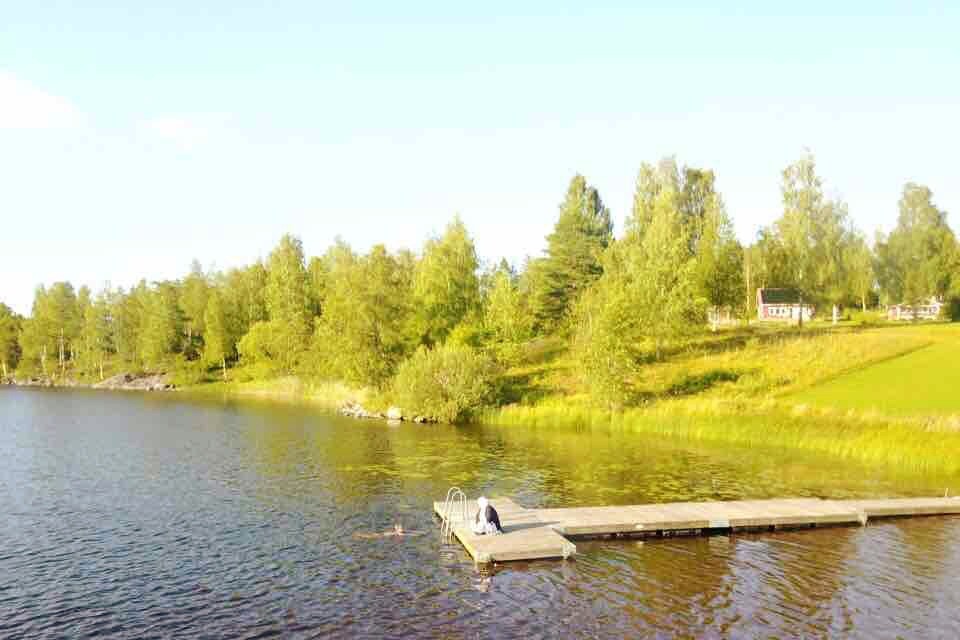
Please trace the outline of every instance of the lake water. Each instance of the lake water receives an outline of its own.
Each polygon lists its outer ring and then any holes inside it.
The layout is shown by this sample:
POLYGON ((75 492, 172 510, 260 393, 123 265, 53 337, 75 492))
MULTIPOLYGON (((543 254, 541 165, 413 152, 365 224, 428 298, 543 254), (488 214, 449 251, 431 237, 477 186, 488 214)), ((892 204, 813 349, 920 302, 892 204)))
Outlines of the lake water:
POLYGON ((578 541, 575 560, 508 564, 480 571, 458 545, 442 545, 430 505, 455 484, 471 494, 506 495, 529 507, 796 496, 851 497, 939 495, 955 478, 919 477, 783 452, 722 448, 621 433, 478 426, 389 425, 336 418, 311 408, 245 400, 189 398, 183 395, 2 389, 0 398, 0 638, 89 637, 448 637, 489 638, 694 636, 701 637, 955 637, 960 624, 960 518, 940 517, 872 523, 866 527, 654 540, 578 541), (425 536, 364 540, 353 534, 384 530, 397 522, 425 536))

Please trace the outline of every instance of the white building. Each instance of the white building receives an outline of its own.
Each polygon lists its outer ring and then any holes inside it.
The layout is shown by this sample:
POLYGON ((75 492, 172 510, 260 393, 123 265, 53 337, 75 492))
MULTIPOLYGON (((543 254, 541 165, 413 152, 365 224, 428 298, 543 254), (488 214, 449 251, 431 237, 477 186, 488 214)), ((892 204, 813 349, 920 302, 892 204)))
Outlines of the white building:
POLYGON ((903 303, 892 306, 888 308, 888 320, 935 320, 941 317, 944 305, 942 298, 936 297, 931 297, 927 301, 914 305, 903 303))
POLYGON ((759 288, 757 292, 757 311, 759 320, 766 321, 798 322, 802 316, 803 321, 810 321, 814 315, 815 308, 812 304, 806 303, 801 304, 799 292, 795 289, 759 288))

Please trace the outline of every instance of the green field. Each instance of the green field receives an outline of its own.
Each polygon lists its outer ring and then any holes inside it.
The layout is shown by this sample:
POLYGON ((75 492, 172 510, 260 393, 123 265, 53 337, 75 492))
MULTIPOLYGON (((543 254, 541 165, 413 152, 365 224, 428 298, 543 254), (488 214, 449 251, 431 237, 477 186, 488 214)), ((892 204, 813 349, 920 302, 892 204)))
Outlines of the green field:
POLYGON ((880 362, 829 380, 788 397, 790 401, 817 406, 870 411, 892 416, 911 416, 960 414, 960 339, 952 337, 927 346, 911 353, 880 362))

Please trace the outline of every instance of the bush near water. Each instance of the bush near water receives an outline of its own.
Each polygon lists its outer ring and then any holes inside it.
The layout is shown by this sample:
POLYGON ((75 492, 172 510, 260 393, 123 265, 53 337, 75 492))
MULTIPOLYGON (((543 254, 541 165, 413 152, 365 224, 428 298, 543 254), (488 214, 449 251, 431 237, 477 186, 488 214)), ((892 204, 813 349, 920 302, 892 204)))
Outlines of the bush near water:
POLYGON ((416 414, 434 420, 445 422, 456 422, 466 420, 480 408, 489 404, 496 399, 494 391, 495 367, 491 359, 468 346, 458 345, 445 345, 432 349, 420 348, 408 359, 401 364, 392 385, 392 396, 400 407, 411 407, 416 414))

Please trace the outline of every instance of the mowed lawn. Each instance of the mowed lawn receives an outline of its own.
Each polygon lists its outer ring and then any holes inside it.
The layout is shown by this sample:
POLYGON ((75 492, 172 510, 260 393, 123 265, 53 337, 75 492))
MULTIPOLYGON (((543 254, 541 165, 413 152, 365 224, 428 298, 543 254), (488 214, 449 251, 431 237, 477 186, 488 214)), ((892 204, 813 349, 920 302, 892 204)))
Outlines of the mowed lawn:
POLYGON ((960 414, 960 339, 954 334, 942 340, 913 352, 849 373, 789 396, 789 400, 801 404, 844 409, 871 410, 894 416, 906 416, 960 414))

